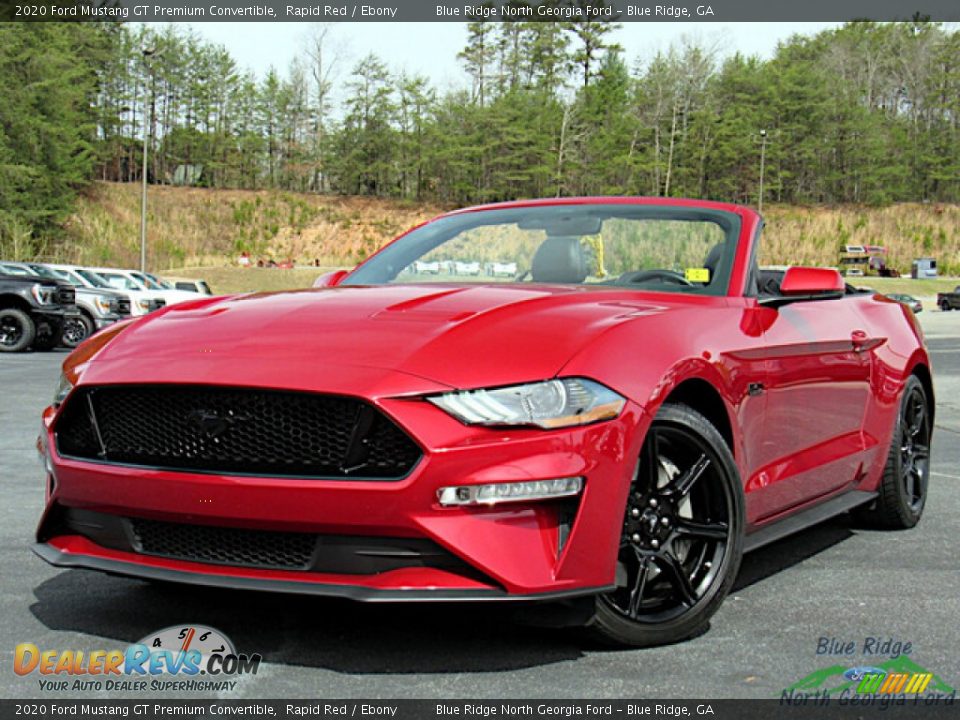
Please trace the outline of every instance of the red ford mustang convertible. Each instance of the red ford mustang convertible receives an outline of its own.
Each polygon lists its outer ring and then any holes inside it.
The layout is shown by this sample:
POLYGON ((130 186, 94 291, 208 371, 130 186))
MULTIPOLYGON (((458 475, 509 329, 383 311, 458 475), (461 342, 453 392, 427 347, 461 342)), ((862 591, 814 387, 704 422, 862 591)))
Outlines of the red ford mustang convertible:
POLYGON ((49 563, 166 581, 345 597, 361 600, 526 600, 567 608, 602 639, 637 646, 677 641, 702 631, 732 585, 743 553, 840 512, 855 511, 875 525, 902 529, 918 523, 926 498, 934 407, 930 363, 918 322, 905 305, 846 287, 835 270, 794 267, 775 272, 757 267, 762 220, 751 209, 712 202, 637 198, 578 198, 497 204, 450 213, 409 231, 351 272, 326 275, 316 290, 198 299, 99 332, 69 356, 40 440, 47 469, 47 505, 37 532, 36 552, 49 563))

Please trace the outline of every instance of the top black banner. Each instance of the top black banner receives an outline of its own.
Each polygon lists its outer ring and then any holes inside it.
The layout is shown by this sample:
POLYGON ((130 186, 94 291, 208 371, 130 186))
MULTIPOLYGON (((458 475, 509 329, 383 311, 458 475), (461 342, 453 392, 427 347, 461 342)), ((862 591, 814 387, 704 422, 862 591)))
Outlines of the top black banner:
POLYGON ((737 0, 664 0, 658 3, 645 0, 484 0, 458 2, 451 0, 24 0, 0 0, 0 20, 33 22, 54 21, 214 22, 235 21, 264 22, 449 22, 487 21, 600 22, 786 22, 812 21, 841 22, 857 20, 896 21, 920 19, 944 22, 960 21, 960 0, 737 0))

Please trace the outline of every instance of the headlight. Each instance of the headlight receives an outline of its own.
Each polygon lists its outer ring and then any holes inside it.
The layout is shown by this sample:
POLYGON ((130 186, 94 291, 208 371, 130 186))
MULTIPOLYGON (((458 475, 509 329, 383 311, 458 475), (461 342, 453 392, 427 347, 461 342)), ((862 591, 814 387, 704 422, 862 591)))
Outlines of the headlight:
POLYGON ((150 309, 150 301, 147 299, 140 299, 136 302, 141 309, 149 311, 150 309))
POLYGON ((37 283, 32 286, 31 292, 37 303, 43 305, 55 304, 56 300, 57 288, 48 286, 37 283))
POLYGON ((98 296, 94 299, 94 303, 98 311, 103 314, 108 314, 112 311, 111 299, 106 296, 98 296))
POLYGON ((584 378, 566 378, 515 386, 448 393, 427 398, 429 401, 465 423, 498 426, 518 426, 531 425, 543 428, 557 428, 587 424, 616 417, 625 406, 625 399, 599 383, 584 378))
POLYGON ((61 374, 56 387, 53 399, 53 406, 59 406, 64 401, 73 388, 73 386, 65 374, 61 374))

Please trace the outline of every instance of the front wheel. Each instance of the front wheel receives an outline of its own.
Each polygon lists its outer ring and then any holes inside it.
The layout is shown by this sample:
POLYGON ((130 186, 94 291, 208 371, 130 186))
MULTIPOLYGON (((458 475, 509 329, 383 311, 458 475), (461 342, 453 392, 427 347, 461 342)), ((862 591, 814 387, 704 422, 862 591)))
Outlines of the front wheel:
POLYGON ((629 495, 622 524, 616 576, 617 589, 596 599, 596 612, 590 629, 602 639, 618 645, 649 646, 681 641, 701 633, 730 590, 741 561, 745 519, 743 492, 733 456, 720 433, 704 416, 683 404, 666 404, 660 409, 646 436, 629 495))
POLYGON ((64 347, 72 349, 76 347, 94 332, 94 323, 84 315, 79 315, 65 320, 61 342, 64 347))
POLYGON ((28 314, 18 309, 12 308, 0 309, 0 352, 18 352, 24 350, 33 342, 36 331, 35 324, 28 314))

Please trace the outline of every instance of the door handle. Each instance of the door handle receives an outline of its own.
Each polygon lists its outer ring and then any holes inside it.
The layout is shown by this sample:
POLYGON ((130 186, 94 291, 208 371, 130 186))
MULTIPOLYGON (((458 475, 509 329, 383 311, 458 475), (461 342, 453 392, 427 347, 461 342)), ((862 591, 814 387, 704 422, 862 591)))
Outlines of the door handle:
POLYGON ((854 352, 860 353, 864 351, 868 342, 868 337, 866 332, 862 330, 854 330, 851 334, 851 341, 854 352))

